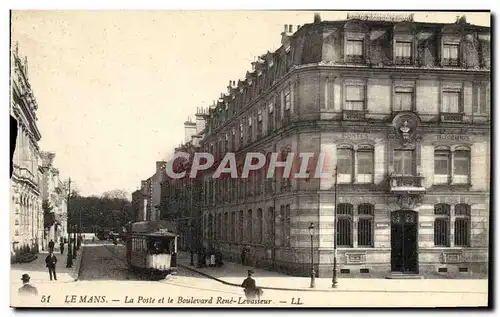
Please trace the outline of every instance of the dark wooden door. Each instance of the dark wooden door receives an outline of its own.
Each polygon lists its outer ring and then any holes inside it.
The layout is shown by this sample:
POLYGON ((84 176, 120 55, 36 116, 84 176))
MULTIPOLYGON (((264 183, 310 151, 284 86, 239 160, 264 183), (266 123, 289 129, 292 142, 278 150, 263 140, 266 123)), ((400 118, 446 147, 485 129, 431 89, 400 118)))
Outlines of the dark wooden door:
POLYGON ((401 210, 399 211, 393 211, 391 219, 391 270, 394 272, 409 273, 418 273, 418 214, 413 211, 401 210))

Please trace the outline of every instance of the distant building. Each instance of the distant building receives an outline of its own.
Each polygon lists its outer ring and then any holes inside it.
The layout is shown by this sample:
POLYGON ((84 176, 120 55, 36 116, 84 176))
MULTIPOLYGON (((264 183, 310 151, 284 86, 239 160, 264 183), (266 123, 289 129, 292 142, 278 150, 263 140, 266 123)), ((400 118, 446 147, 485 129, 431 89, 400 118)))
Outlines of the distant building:
POLYGON ((44 215, 46 225, 44 235, 44 247, 47 247, 48 242, 52 240, 56 242, 61 240, 61 238, 67 238, 68 232, 67 223, 68 219, 67 200, 67 190, 59 176, 59 170, 55 168, 53 162, 56 154, 49 152, 41 152, 41 163, 42 176, 40 185, 42 196, 42 209, 46 208, 50 208, 50 214, 44 215))
POLYGON ((13 160, 13 173, 11 179, 10 221, 11 229, 11 253, 18 253, 29 248, 41 248, 43 233, 43 220, 42 201, 40 189, 41 170, 39 169, 40 152, 38 142, 42 139, 36 123, 37 119, 36 113, 38 106, 28 76, 28 65, 27 58, 19 55, 17 42, 11 53, 10 104, 10 113, 18 122, 18 132, 16 148, 13 160))
POLYGON ((132 193, 132 202, 133 218, 133 222, 137 222, 144 221, 146 220, 145 203, 144 205, 145 198, 143 192, 139 189, 132 193))
MULTIPOLYGON (((201 208, 201 199, 202 185, 199 179, 190 179, 188 170, 185 178, 179 179, 174 179, 166 177, 162 187, 161 198, 163 208, 162 219, 173 221, 177 227, 177 233, 179 234, 178 245, 179 249, 184 250, 196 250, 202 247, 201 208)), ((195 116, 196 118, 195 123, 189 120, 184 123, 185 131, 185 142, 175 149, 174 153, 181 152, 187 153, 191 155, 200 150, 200 143, 205 132, 205 118, 208 111, 200 107, 195 116)), ((181 162, 183 166, 172 163, 175 168, 189 168, 191 161, 189 162, 181 162)))

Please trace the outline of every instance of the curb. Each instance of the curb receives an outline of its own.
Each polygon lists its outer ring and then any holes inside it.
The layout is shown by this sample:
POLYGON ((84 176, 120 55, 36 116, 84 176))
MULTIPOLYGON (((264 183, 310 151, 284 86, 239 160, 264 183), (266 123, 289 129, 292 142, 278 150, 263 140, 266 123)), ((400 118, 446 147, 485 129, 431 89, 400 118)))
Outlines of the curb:
MULTIPOLYGON (((471 291, 467 292, 461 291, 444 291, 424 290, 426 291, 418 290, 388 290, 350 289, 325 289, 303 288, 287 288, 271 287, 263 286, 258 288, 265 290, 291 291, 298 292, 296 291, 317 292, 340 292, 363 293, 424 293, 445 293, 468 294, 487 294, 487 291, 483 292, 471 291)), ((226 285, 233 286, 241 288, 241 285, 225 281, 198 270, 189 266, 186 266, 181 264, 177 264, 178 266, 214 280, 226 285)))
POLYGON ((75 270, 71 275, 76 283, 77 280, 78 282, 79 277, 81 264, 83 256, 83 254, 85 246, 82 243, 80 250, 81 251, 78 257, 78 255, 77 255, 75 267, 75 270))

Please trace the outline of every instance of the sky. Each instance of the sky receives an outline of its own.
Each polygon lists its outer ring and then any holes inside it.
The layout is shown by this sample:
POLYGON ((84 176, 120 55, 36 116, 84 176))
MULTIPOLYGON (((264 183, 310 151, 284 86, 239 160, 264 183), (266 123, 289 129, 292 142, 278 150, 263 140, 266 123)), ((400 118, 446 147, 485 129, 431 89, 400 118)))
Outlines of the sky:
MULTIPOLYGON (((300 25, 313 22, 314 11, 25 11, 12 11, 11 42, 18 42, 20 55, 28 57, 28 75, 39 106, 37 113, 42 138, 39 144, 42 150, 56 152, 55 164, 64 179, 70 177, 82 195, 98 195, 108 190, 122 189, 130 193, 140 186, 140 181, 154 174, 156 161, 165 159, 184 139, 183 124, 190 116, 193 120, 197 107, 208 106, 226 90, 229 80, 243 79, 255 57, 280 47, 281 33, 285 24, 300 25)), ((453 12, 439 13, 416 12, 414 21, 452 23, 460 13, 453 12)), ((489 13, 465 13, 468 23, 489 26, 489 13)), ((346 12, 320 12, 323 20, 346 19, 346 12)))

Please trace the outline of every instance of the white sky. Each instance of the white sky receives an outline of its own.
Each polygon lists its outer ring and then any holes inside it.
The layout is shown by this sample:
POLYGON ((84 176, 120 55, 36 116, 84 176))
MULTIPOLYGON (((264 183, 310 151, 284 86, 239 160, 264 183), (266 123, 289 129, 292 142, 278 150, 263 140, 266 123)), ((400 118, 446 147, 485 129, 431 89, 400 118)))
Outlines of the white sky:
MULTIPOLYGON (((155 161, 163 159, 184 139, 183 123, 189 116, 193 118, 197 107, 208 105, 225 91, 229 81, 243 78, 255 56, 274 50, 280 46, 280 35, 284 24, 302 25, 313 21, 314 12, 271 11, 267 12, 249 11, 245 12, 223 11, 198 12, 193 11, 13 11, 12 16, 12 40, 19 42, 20 54, 28 57, 30 80, 39 105, 38 124, 42 134, 41 149, 56 152, 55 163, 64 178, 71 177, 82 194, 98 194, 118 187, 132 193, 139 185, 141 180, 154 174, 155 161)), ((430 14, 416 12, 415 21, 452 23, 460 13, 453 12, 430 14)), ((489 26, 489 13, 466 13, 468 23, 489 26)), ((346 12, 321 12, 322 20, 345 19, 346 12)))

